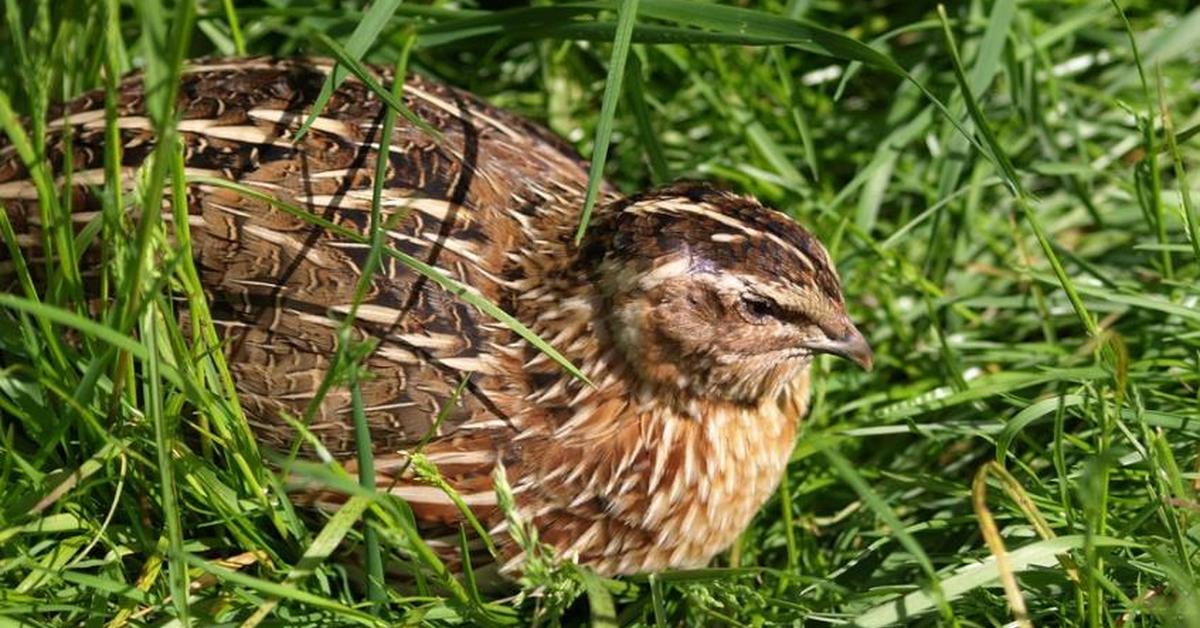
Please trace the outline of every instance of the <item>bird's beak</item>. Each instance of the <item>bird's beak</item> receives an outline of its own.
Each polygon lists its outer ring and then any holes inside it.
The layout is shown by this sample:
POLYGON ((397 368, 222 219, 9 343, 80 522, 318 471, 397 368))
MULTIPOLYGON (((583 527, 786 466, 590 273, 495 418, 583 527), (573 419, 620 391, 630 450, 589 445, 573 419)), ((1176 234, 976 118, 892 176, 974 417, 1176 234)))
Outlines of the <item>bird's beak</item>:
POLYGON ((848 325, 847 330, 839 336, 829 338, 821 343, 810 345, 813 350, 838 356, 853 361, 866 371, 871 371, 873 367, 873 352, 863 335, 852 325, 848 325))

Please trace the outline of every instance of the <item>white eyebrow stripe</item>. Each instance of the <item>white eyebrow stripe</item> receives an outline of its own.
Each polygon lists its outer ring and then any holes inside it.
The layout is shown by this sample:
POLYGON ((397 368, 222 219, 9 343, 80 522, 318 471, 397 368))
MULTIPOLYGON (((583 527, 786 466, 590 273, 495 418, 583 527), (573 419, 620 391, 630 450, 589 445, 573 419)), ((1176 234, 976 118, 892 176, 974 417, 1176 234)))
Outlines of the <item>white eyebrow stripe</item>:
MULTIPOLYGON (((802 292, 819 291, 815 286, 787 284, 775 282, 764 282, 762 278, 734 273, 729 273, 733 281, 739 282, 744 286, 754 286, 754 291, 783 305, 801 305, 807 302, 802 292)), ((735 286, 738 284, 725 284, 735 286)))
POLYGON ((808 270, 815 270, 813 260, 806 254, 776 235, 756 229, 735 218, 726 215, 711 209, 706 204, 690 202, 685 199, 679 199, 671 201, 665 201, 634 205, 628 211, 651 213, 687 213, 699 215, 735 229, 752 238, 765 238, 794 253, 805 265, 808 270))

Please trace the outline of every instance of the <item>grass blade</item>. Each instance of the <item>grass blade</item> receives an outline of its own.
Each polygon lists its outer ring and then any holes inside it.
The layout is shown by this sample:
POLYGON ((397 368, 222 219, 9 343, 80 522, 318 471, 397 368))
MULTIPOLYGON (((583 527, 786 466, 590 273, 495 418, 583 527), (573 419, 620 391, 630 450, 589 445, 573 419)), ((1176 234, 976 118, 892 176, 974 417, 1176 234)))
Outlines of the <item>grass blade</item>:
POLYGON ((943 588, 932 562, 922 547, 909 532, 891 508, 869 485, 846 458, 832 448, 822 447, 821 452, 844 481, 851 486, 885 524, 889 527, 899 543, 905 547, 920 566, 928 579, 929 591, 925 595, 934 601, 944 620, 957 625, 957 620, 949 604, 949 598, 943 588))
POLYGON ((634 26, 636 22, 639 0, 621 0, 618 12, 618 25, 613 44, 600 114, 597 124, 587 189, 578 229, 575 238, 577 245, 582 240, 598 197, 604 178, 604 170, 617 104, 620 100, 622 81, 625 75, 625 67, 634 26))
POLYGON ((590 610, 591 627, 596 628, 614 628, 618 625, 615 605, 611 594, 607 589, 601 579, 592 572, 582 569, 580 573, 588 598, 590 610))
MULTIPOLYGON (((932 610, 936 607, 936 601, 924 591, 905 595, 876 606, 855 618, 856 625, 869 628, 895 625, 932 610)), ((1007 554, 1011 568, 1014 573, 1055 566, 1058 556, 1070 550, 1083 548, 1084 535, 1073 535, 1035 542, 1007 554)), ((996 581, 1001 573, 994 559, 962 569, 941 582, 942 589, 951 600, 961 597, 970 591, 996 581)), ((1107 537, 1098 537, 1093 540, 1100 547, 1137 547, 1136 543, 1125 540, 1107 537)))
POLYGON ((214 576, 219 580, 226 583, 245 587, 272 597, 289 600, 332 612, 340 619, 344 618, 358 624, 373 626, 387 626, 383 622, 363 612, 330 599, 289 586, 264 580, 208 562, 196 556, 188 554, 186 558, 189 565, 214 576))
MULTIPOLYGON (((348 61, 357 64, 374 43, 403 0, 375 0, 371 4, 351 35, 344 49, 322 34, 326 39, 326 46, 341 53, 338 58, 340 65, 334 68, 333 73, 327 76, 308 116, 294 136, 297 141, 305 135, 315 120, 323 111, 334 91, 351 73, 358 74, 348 67, 348 61)), ((398 110, 404 110, 403 105, 398 110)))
POLYGON ((382 86, 367 69, 334 41, 324 34, 317 33, 316 37, 324 46, 328 48, 343 67, 366 85, 393 110, 400 114, 409 122, 434 138, 441 140, 441 133, 421 119, 406 106, 398 95, 391 92, 382 86))
MULTIPOLYGON (((300 561, 287 574, 282 585, 295 585, 312 575, 315 571, 333 552, 345 537, 361 519, 371 502, 370 497, 356 496, 348 499, 328 521, 305 551, 300 561)), ((275 597, 265 603, 242 623, 242 628, 252 628, 260 624, 278 606, 279 598, 275 597)))
POLYGON ((1099 333, 1099 329, 1054 250, 1032 205, 1029 195, 1007 154, 1000 145, 991 127, 978 104, 963 70, 962 61, 950 29, 944 6, 939 5, 939 12, 942 22, 944 36, 952 58, 954 74, 970 115, 982 137, 984 153, 995 166, 1009 187, 1021 211, 1022 216, 1030 226, 1054 272, 1080 320, 1093 336, 1099 333))
POLYGON ((654 184, 660 185, 672 180, 662 146, 652 122, 643 84, 641 63, 635 53, 628 57, 627 78, 629 82, 627 94, 630 107, 634 113, 640 142, 646 153, 648 163, 650 167, 651 179, 654 184))
POLYGON ((174 455, 175 441, 173 421, 166 416, 163 406, 163 395, 158 352, 158 312, 150 308, 143 317, 141 324, 141 335, 148 347, 143 363, 146 371, 145 384, 145 396, 148 418, 154 427, 154 434, 160 483, 162 516, 165 521, 168 558, 168 577, 177 620, 186 625, 190 615, 188 604, 189 577, 184 563, 183 534, 175 480, 174 455))

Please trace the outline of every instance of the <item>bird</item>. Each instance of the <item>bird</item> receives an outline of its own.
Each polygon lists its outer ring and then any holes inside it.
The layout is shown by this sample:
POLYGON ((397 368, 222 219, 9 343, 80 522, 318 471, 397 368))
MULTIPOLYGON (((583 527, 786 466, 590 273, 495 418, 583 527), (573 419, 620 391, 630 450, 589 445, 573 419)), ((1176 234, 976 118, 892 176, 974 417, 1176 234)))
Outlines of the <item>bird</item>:
MULTIPOLYGON (((338 331, 354 308, 353 337, 376 344, 362 361, 361 396, 370 434, 378 490, 405 499, 426 531, 456 529, 464 515, 447 492, 415 474, 411 463, 418 452, 495 537, 502 571, 519 570, 525 557, 510 531, 493 482, 498 468, 509 485, 515 509, 556 556, 613 576, 702 567, 731 545, 780 483, 808 406, 814 356, 831 353, 871 369, 872 350, 849 316, 835 264, 820 241, 785 213, 712 184, 686 180, 624 197, 606 182, 582 240, 575 238, 588 187, 588 164, 567 143, 544 128, 458 89, 418 75, 406 76, 401 100, 421 124, 400 117, 381 156, 385 104, 368 83, 353 75, 337 86, 304 135, 298 134, 335 63, 321 58, 252 58, 191 60, 180 73, 178 130, 188 179, 186 202, 193 257, 249 427, 262 447, 285 451, 298 441, 291 422, 313 402, 337 352, 338 331), (355 310, 355 293, 372 248, 360 236, 369 233, 377 161, 385 160, 380 202, 386 246, 402 255, 385 255, 355 310), (465 293, 488 301, 554 348, 584 376, 572 374, 509 324, 460 298, 465 293), (454 290, 405 264, 405 255, 456 284, 454 290)), ((71 150, 75 228, 99 220, 106 148, 105 92, 94 90, 53 109, 46 124, 48 166, 60 173, 71 150)), ((115 109, 123 186, 131 189, 157 142, 142 75, 133 72, 117 84, 115 109)), ((42 260, 37 191, 13 146, 0 143, 0 199, 32 268, 42 260)), ((306 428, 329 455, 356 470, 351 390, 340 383, 326 391, 306 428)), ((367 65, 365 72, 386 87, 395 79, 390 70, 367 65)), ((0 258, 0 286, 13 284, 13 260, 0 258)), ((309 488, 310 503, 333 499, 330 489, 309 488)))

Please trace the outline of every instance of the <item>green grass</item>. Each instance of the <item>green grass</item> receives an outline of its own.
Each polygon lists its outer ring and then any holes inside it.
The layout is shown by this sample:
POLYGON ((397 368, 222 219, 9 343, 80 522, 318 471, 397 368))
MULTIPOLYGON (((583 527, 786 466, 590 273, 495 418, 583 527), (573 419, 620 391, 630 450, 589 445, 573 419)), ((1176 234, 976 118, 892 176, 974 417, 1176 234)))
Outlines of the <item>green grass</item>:
MULTIPOLYGON (((540 594, 498 598, 452 579, 421 540, 404 503, 373 499, 329 465, 304 467, 357 496, 324 522, 290 507, 281 479, 253 443, 208 320, 183 221, 169 249, 161 215, 185 187, 168 88, 147 100, 163 141, 132 195, 106 186, 103 221, 79 237, 64 227, 46 230, 51 261, 24 260, 48 276, 0 299, 0 625, 284 624, 550 623, 962 625, 1200 626, 1200 220, 1194 171, 1200 161, 1199 10, 1187 2, 974 2, 945 8, 916 3, 767 2, 721 7, 666 0, 520 7, 507 11, 471 4, 421 4, 300 1, 224 2, 4 0, 0 32, 0 125, 26 161, 40 163, 47 104, 93 88, 138 65, 170 87, 185 57, 238 52, 323 55, 400 66, 458 85, 548 125, 597 162, 626 193, 678 177, 716 180, 789 212, 822 236, 839 262, 851 311, 876 350, 876 370, 866 375, 831 359, 818 361, 815 396, 784 484, 736 546, 706 570, 609 581, 543 560, 528 571, 540 594), (377 550, 389 569, 424 566, 411 590, 355 585, 377 550), (114 298, 105 313, 89 314, 80 299, 85 280, 114 298), (88 243, 100 243, 107 261, 97 277, 74 261, 88 243), (175 322, 173 294, 184 297, 197 323, 186 337, 175 322), (132 223, 123 206, 151 207, 132 223)), ((71 210, 47 169, 34 169, 47 225, 71 210)), ((330 383, 354 384, 360 347, 347 345, 330 383)), ((3 220, 0 235, 12 247, 11 227, 3 220)), ((374 256, 392 254, 373 236, 374 256)))

